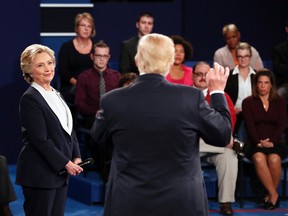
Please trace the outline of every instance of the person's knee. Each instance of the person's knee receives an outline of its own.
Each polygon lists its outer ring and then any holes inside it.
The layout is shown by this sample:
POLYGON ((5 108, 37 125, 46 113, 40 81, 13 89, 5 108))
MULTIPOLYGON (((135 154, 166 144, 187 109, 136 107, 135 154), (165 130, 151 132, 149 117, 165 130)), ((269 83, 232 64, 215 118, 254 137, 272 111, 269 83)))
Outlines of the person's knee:
POLYGON ((238 158, 237 155, 233 149, 227 148, 226 148, 223 154, 223 158, 227 161, 228 164, 229 162, 232 163, 238 162, 238 158))
POLYGON ((270 154, 272 155, 269 155, 267 160, 270 167, 272 166, 276 167, 280 167, 281 165, 281 159, 279 155, 275 154, 270 154))
POLYGON ((215 166, 218 168, 216 169, 222 170, 224 166, 225 168, 224 170, 230 171, 235 170, 237 170, 238 166, 238 159, 237 154, 234 152, 235 151, 229 148, 226 148, 224 152, 220 154, 219 154, 215 157, 213 161, 215 166))
POLYGON ((256 166, 257 168, 257 166, 260 167, 266 167, 268 162, 267 161, 266 155, 264 155, 264 154, 260 152, 256 152, 252 157, 253 162, 256 166))

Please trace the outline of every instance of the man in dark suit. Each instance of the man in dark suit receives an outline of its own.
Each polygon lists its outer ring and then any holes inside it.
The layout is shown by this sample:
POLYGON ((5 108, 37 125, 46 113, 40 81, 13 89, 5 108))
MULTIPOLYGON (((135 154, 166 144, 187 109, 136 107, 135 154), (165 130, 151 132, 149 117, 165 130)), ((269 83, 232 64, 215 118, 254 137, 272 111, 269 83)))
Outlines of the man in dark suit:
POLYGON ((210 70, 207 75, 207 80, 211 97, 210 108, 201 91, 192 87, 168 83, 165 78, 174 61, 174 43, 169 37, 158 34, 149 34, 142 37, 139 42, 138 49, 135 59, 139 68, 140 75, 132 85, 111 91, 103 96, 100 103, 101 110, 96 114, 96 119, 91 131, 92 138, 99 144, 113 144, 114 149, 106 199, 105 203, 104 216, 190 216, 199 215, 204 216, 208 215, 208 204, 204 181, 201 169, 199 153, 199 139, 200 135, 208 144, 224 146, 230 142, 231 134, 231 124, 230 115, 224 94, 224 89, 229 72, 227 67, 225 71, 221 65, 215 63, 215 68, 210 70))
POLYGON ((141 37, 152 32, 154 24, 154 19, 153 15, 147 12, 142 12, 139 16, 136 22, 136 27, 138 30, 138 35, 131 38, 122 42, 120 54, 120 69, 119 69, 122 74, 125 73, 133 72, 134 73, 139 74, 139 71, 135 63, 134 57, 136 56, 138 42, 141 37))
POLYGON ((275 75, 277 86, 279 88, 278 93, 286 98, 286 101, 288 101, 288 17, 286 21, 285 29, 287 36, 287 40, 282 43, 275 46, 273 50, 272 57, 273 71, 275 75))

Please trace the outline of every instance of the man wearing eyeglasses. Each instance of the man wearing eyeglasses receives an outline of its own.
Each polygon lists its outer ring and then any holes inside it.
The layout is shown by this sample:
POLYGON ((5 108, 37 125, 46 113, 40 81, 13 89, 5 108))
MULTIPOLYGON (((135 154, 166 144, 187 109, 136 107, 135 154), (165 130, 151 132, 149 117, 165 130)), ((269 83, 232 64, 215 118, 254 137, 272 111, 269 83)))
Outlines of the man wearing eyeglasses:
MULTIPOLYGON (((204 160, 216 167, 217 176, 218 182, 218 200, 220 204, 220 212, 224 215, 232 215, 233 211, 231 203, 235 202, 235 192, 237 176, 238 168, 238 163, 237 154, 233 150, 233 144, 232 137, 230 144, 225 147, 218 147, 207 144, 200 138, 199 144, 199 148, 201 160, 204 160)), ((210 65, 205 62, 199 62, 194 65, 192 79, 193 79, 194 87, 200 89, 203 93, 208 103, 210 103, 210 95, 208 91, 208 85, 206 81, 206 75, 210 69, 210 65)), ((236 117, 233 103, 227 93, 225 93, 226 100, 229 108, 232 126, 232 132, 236 121, 236 117)))
POLYGON ((108 68, 108 64, 110 57, 110 49, 108 45, 104 42, 100 41, 93 46, 93 50, 90 56, 93 62, 93 67, 81 73, 78 77, 77 85, 76 87, 75 104, 78 112, 85 116, 85 126, 90 129, 94 121, 95 115, 99 108, 100 94, 102 94, 100 87, 101 74, 103 74, 105 84, 104 93, 112 90, 118 87, 118 83, 120 79, 121 75, 118 71, 108 68))
MULTIPOLYGON (((76 88, 75 101, 75 105, 78 113, 77 118, 78 127, 84 127, 90 129, 94 121, 96 112, 99 110, 99 106, 100 98, 103 94, 117 88, 121 75, 118 71, 108 68, 108 64, 110 57, 110 48, 104 41, 100 41, 94 45, 90 56, 93 63, 93 67, 83 72, 78 76, 76 88)), ((96 148, 91 142, 91 154, 94 159, 96 166, 96 170, 101 172, 103 175, 104 169, 104 164, 106 164, 106 159, 103 158, 104 156, 103 150, 96 148)), ((109 153, 107 153, 108 157, 109 159, 109 153)))
MULTIPOLYGON (((234 24, 229 24, 224 26, 222 31, 226 44, 225 46, 220 48, 215 52, 214 57, 214 62, 216 62, 220 64, 221 65, 229 67, 230 70, 234 69, 237 64, 238 66, 238 59, 236 56, 236 48, 240 42, 240 33, 236 25, 234 24)), ((258 70, 264 67, 260 56, 257 50, 253 47, 250 49, 252 50, 251 65, 253 69, 258 70)))

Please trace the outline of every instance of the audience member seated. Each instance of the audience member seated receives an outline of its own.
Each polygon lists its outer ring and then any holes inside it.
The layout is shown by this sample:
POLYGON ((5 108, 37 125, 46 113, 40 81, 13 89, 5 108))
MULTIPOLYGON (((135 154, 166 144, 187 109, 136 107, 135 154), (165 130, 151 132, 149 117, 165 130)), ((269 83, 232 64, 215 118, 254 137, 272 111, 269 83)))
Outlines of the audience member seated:
POLYGON ((0 216, 12 216, 12 213, 9 206, 9 203, 16 200, 16 195, 9 176, 7 160, 5 156, 0 155, 0 216))
POLYGON ((95 119, 95 115, 99 109, 100 96, 105 93, 117 88, 121 75, 118 71, 108 68, 108 62, 110 58, 110 49, 108 45, 103 41, 99 41, 93 46, 93 50, 90 56, 90 60, 93 64, 93 67, 89 68, 88 70, 84 71, 79 75, 77 85, 76 87, 75 104, 77 111, 83 115, 85 119, 85 126, 90 129, 95 119), (101 77, 105 78, 104 79, 104 89, 102 88, 101 81, 101 77))
MULTIPOLYGON (((222 31, 226 44, 224 47, 220 48, 215 52, 214 57, 214 62, 216 62, 225 67, 227 67, 226 66, 230 68, 230 70, 234 69, 237 64, 239 59, 237 58, 236 49, 240 42, 240 33, 236 25, 234 24, 229 24, 224 26, 222 31)), ((258 70, 264 67, 260 56, 256 49, 253 47, 251 47, 251 66, 254 70, 258 70)))
POLYGON ((273 48, 272 57, 273 71, 275 75, 279 95, 281 95, 286 98, 286 103, 288 103, 288 19, 287 17, 285 28, 287 40, 282 43, 277 45, 273 48))
POLYGON ((255 72, 250 65, 251 65, 251 59, 253 54, 251 46, 247 43, 241 41, 236 48, 236 56, 238 60, 238 65, 231 71, 227 81, 227 84, 225 90, 231 98, 235 108, 236 116, 237 114, 237 119, 235 127, 234 134, 237 138, 243 142, 245 141, 246 134, 244 125, 241 110, 242 112, 242 101, 248 96, 252 95, 252 86, 253 82, 252 82, 255 72))
POLYGON ((283 138, 286 122, 286 106, 284 98, 277 94, 275 80, 272 71, 266 69, 262 69, 256 73, 254 80, 253 91, 252 95, 243 100, 243 115, 248 134, 248 139, 246 143, 247 147, 245 152, 248 158, 249 158, 253 161, 257 175, 267 191, 267 195, 262 199, 261 206, 265 209, 270 210, 279 207, 280 196, 276 190, 280 181, 282 173, 281 161, 287 154, 287 150, 283 138))
MULTIPOLYGON (((76 88, 75 105, 78 113, 81 117, 82 126, 90 130, 95 119, 96 112, 99 110, 100 97, 105 93, 117 88, 121 75, 118 71, 111 69, 107 67, 110 56, 110 49, 108 45, 102 41, 98 41, 93 47, 93 51, 90 55, 91 59, 89 60, 93 62, 93 67, 83 72, 79 75, 76 88)), ((98 145, 94 145, 91 138, 88 142, 91 148, 91 155, 94 159, 97 170, 101 172, 105 176, 107 175, 103 173, 105 169, 105 164, 107 160, 109 160, 111 153, 110 149, 102 149, 98 145)))
POLYGON ((138 75, 132 72, 128 73, 122 74, 118 84, 118 87, 125 87, 130 85, 136 80, 137 76, 138 75))
POLYGON ((133 72, 137 74, 139 74, 139 72, 134 60, 137 50, 138 43, 139 39, 143 36, 151 33, 153 29, 154 23, 154 19, 153 15, 147 12, 141 12, 136 22, 136 27, 138 30, 138 32, 137 36, 135 36, 127 40, 123 41, 121 45, 120 58, 120 69, 119 69, 122 74, 124 73, 133 72))
MULTIPOLYGON (((210 164, 214 165, 216 168, 218 183, 218 200, 220 203, 220 212, 224 215, 232 215, 233 211, 231 203, 235 202, 235 192, 237 176, 238 168, 238 161, 237 154, 232 150, 233 144, 232 138, 231 140, 231 144, 225 147, 217 147, 207 144, 201 139, 199 143, 200 151, 200 156, 204 159, 210 164)), ((210 69, 210 65, 205 62, 199 62, 194 65, 193 70, 193 77, 194 87, 200 89, 203 93, 209 104, 210 101, 210 95, 208 91, 208 85, 206 81, 206 75, 210 69)), ((232 131, 236 121, 236 116, 233 103, 228 94, 225 93, 226 98, 229 108, 232 124, 232 131)))
POLYGON ((171 38, 173 40, 175 47, 175 52, 174 63, 170 71, 166 77, 166 79, 170 82, 178 84, 182 84, 190 86, 193 85, 192 72, 192 68, 184 65, 184 62, 190 60, 192 56, 193 50, 192 45, 182 37, 178 35, 172 35, 171 38))
POLYGON ((58 73, 60 77, 60 91, 63 96, 70 107, 74 105, 75 89, 77 81, 78 75, 83 71, 93 66, 93 63, 90 58, 90 54, 92 50, 93 44, 92 38, 95 36, 96 32, 93 17, 88 13, 81 13, 75 16, 75 27, 76 37, 70 41, 66 42, 61 46, 58 57, 58 73))

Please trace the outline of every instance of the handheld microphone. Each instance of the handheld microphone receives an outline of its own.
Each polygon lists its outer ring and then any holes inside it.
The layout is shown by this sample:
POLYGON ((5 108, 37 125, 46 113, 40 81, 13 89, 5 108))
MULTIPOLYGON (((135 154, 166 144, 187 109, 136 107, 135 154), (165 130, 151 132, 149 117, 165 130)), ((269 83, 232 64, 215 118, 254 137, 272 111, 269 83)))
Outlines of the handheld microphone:
MULTIPOLYGON (((82 167, 83 168, 87 166, 87 165, 91 165, 95 163, 94 162, 93 158, 88 158, 78 164, 78 166, 82 167)), ((57 174, 60 175, 68 174, 67 170, 64 168, 57 174)))

